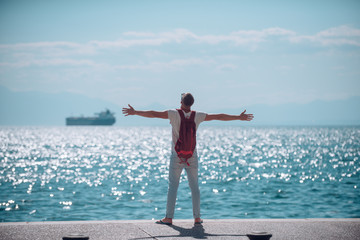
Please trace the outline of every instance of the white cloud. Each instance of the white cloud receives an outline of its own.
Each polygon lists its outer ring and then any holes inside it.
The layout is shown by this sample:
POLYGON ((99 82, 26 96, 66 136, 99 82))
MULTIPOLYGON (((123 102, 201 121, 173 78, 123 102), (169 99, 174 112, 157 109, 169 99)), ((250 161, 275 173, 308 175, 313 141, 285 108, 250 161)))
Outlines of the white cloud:
POLYGON ((346 26, 341 26, 324 30, 312 35, 302 35, 290 30, 277 27, 260 30, 241 30, 232 32, 228 34, 212 35, 198 35, 186 29, 176 29, 172 31, 156 33, 150 32, 127 32, 123 33, 123 38, 113 41, 99 41, 95 40, 83 44, 79 43, 59 41, 55 42, 40 42, 28 43, 6 44, 0 44, 0 51, 4 51, 8 50, 17 51, 45 49, 56 50, 54 49, 69 50, 76 50, 80 53, 93 53, 94 49, 109 48, 126 48, 136 46, 159 46, 164 44, 177 43, 199 43, 218 44, 223 42, 227 42, 239 45, 243 45, 263 42, 273 37, 282 37, 292 43, 297 43, 306 40, 315 41, 327 44, 345 44, 358 45, 360 41, 360 29, 353 28, 346 26))
POLYGON ((10 53, 10 56, 22 55, 23 54, 41 56, 62 57, 66 56, 83 55, 91 55, 95 54, 96 49, 92 45, 87 43, 85 44, 70 42, 55 41, 53 42, 39 42, 27 43, 5 44, 0 44, 0 53, 3 57, 10 53))
POLYGON ((262 42, 266 40, 267 38, 275 36, 291 36, 296 35, 296 33, 292 31, 289 30, 276 27, 277 28, 269 28, 258 31, 257 30, 239 31, 234 32, 230 35, 232 35, 247 41, 243 41, 245 42, 262 42))
POLYGON ((114 41, 91 41, 89 44, 97 48, 126 48, 136 46, 159 46, 165 43, 169 43, 170 41, 169 39, 163 38, 149 38, 145 39, 122 39, 114 41))
POLYGON ((119 39, 115 41, 92 41, 88 44, 98 47, 103 48, 124 47, 126 48, 136 46, 158 46, 169 43, 181 43, 187 40, 195 39, 199 38, 195 34, 185 29, 175 29, 174 31, 168 32, 162 32, 157 34, 149 32, 127 32, 123 33, 124 38, 119 39))
POLYGON ((165 38, 170 40, 171 41, 175 41, 173 42, 179 43, 183 42, 187 40, 197 39, 198 37, 197 35, 186 29, 175 29, 175 30, 171 32, 167 32, 161 33, 158 35, 162 38, 165 38))
POLYGON ((6 44, 0 44, 0 49, 30 49, 39 48, 60 47, 77 48, 82 46, 81 44, 70 42, 54 41, 56 42, 42 42, 26 43, 6 44))
POLYGON ((360 29, 350 28, 352 27, 346 26, 341 26, 339 27, 331 28, 320 32, 317 34, 318 36, 329 37, 360 37, 360 29))
POLYGON ((175 29, 174 31, 157 33, 148 32, 127 32, 122 35, 129 37, 135 37, 138 39, 130 39, 126 40, 122 39, 115 42, 96 42, 96 44, 101 44, 102 47, 109 46, 114 46, 114 45, 127 47, 137 45, 159 45, 165 43, 181 43, 185 42, 214 44, 218 44, 224 42, 229 42, 238 45, 244 45, 250 43, 257 43, 265 41, 267 37, 276 36, 291 36, 296 34, 295 32, 288 30, 276 27, 277 28, 271 28, 260 30, 244 30, 231 32, 230 34, 224 35, 198 35, 186 29, 175 29), (139 40, 141 37, 144 39, 139 40))
MULTIPOLYGON (((302 35, 290 30, 278 27, 262 29, 263 30, 244 30, 234 31, 228 34, 218 34, 198 35, 186 29, 177 29, 170 31, 157 33, 151 32, 126 32, 122 34, 122 38, 114 41, 90 41, 86 43, 78 43, 62 41, 54 42, 41 42, 9 44, 0 44, 0 53, 2 60, 0 67, 25 67, 33 65, 38 66, 58 66, 62 65, 75 66, 89 66, 93 67, 109 65, 113 65, 108 58, 108 51, 131 49, 133 47, 147 47, 144 52, 151 50, 157 50, 149 47, 173 44, 196 44, 207 47, 205 45, 229 44, 233 47, 238 46, 242 46, 248 49, 256 50, 259 45, 269 41, 288 41, 289 44, 319 44, 324 47, 335 46, 360 46, 360 29, 354 28, 347 26, 340 26, 323 30, 313 35, 302 35), (95 58, 100 54, 102 58, 95 58)), ((209 64, 209 61, 205 62, 196 57, 196 52, 189 52, 186 61, 174 60, 167 62, 151 62, 145 61, 145 64, 125 64, 114 67, 120 69, 178 69, 182 67, 193 65, 209 64)), ((178 55, 165 57, 179 59, 178 55)))
POLYGON ((103 66, 90 60, 82 59, 84 60, 64 59, 58 59, 54 58, 56 59, 43 59, 37 60, 35 59, 31 60, 27 60, 15 62, 6 62, 0 63, 1 68, 2 67, 12 67, 17 68, 33 66, 43 67, 48 66, 65 66, 63 65, 70 66, 87 66, 96 67, 103 66))
POLYGON ((353 28, 348 26, 340 26, 321 31, 314 35, 298 35, 290 37, 290 41, 295 43, 299 43, 307 41, 318 43, 324 46, 339 46, 348 45, 360 47, 360 29, 353 28))

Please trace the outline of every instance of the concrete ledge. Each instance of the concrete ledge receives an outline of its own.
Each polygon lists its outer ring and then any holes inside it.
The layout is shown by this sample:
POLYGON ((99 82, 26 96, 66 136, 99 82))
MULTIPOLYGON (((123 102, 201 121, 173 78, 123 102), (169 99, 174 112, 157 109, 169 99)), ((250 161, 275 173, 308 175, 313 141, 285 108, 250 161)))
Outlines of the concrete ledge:
POLYGON ((144 239, 240 239, 248 240, 247 234, 254 231, 269 232, 274 236, 270 240, 282 239, 286 240, 295 239, 320 239, 335 240, 344 239, 360 239, 360 219, 355 219, 234 219, 204 220, 203 226, 194 226, 193 220, 174 220, 173 226, 160 225, 153 223, 156 221, 142 220, 98 221, 74 221, 52 222, 12 222, 0 223, 0 240, 27 240, 42 239, 61 240, 64 236, 75 233, 89 236, 89 240, 122 239, 129 239, 133 240, 144 239))

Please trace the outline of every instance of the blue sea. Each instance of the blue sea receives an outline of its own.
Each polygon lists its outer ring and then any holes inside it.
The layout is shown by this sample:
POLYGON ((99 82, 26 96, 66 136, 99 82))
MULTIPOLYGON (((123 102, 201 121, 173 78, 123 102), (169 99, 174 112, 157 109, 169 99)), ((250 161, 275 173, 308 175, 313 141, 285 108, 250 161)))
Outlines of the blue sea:
MULTIPOLYGON (((171 140, 171 127, 0 127, 0 222, 36 221, 101 220, 156 219, 164 217, 166 204, 168 169, 171 140)), ((200 126, 197 139, 200 163, 199 172, 202 217, 206 219, 257 218, 360 218, 360 127, 220 127, 200 126)), ((192 218, 192 209, 191 196, 185 173, 182 174, 174 218, 185 219, 192 218)))

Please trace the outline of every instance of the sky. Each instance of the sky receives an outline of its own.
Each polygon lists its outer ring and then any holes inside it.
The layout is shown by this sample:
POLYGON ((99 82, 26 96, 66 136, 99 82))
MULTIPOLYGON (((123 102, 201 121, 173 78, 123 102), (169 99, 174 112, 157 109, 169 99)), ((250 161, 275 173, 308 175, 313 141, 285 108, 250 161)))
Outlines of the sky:
POLYGON ((244 1, 141 1, 43 0, 22 1, 16 0, 0 0, 0 85, 15 91, 34 91, 50 93, 69 92, 104 100, 123 106, 129 103, 136 107, 150 106, 155 103, 168 107, 179 106, 181 92, 190 92, 194 94, 196 108, 206 111, 214 109, 238 108, 258 104, 268 104, 307 103, 318 100, 338 100, 360 95, 360 1, 347 0, 291 1, 244 1))

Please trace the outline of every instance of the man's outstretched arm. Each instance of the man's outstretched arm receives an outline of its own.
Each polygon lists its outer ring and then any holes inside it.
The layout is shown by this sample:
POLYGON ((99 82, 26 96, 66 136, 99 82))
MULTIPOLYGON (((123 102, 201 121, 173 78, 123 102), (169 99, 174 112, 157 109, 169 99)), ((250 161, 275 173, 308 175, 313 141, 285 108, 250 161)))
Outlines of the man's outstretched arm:
POLYGON ((158 111, 138 111, 133 108, 130 104, 128 104, 129 108, 123 108, 122 111, 125 116, 134 115, 136 115, 149 118, 155 118, 168 119, 168 115, 167 111, 160 112, 158 111))
POLYGON ((238 120, 247 121, 251 121, 253 118, 253 114, 245 114, 246 110, 239 115, 235 115, 221 114, 207 114, 205 121, 217 120, 226 121, 238 120))

